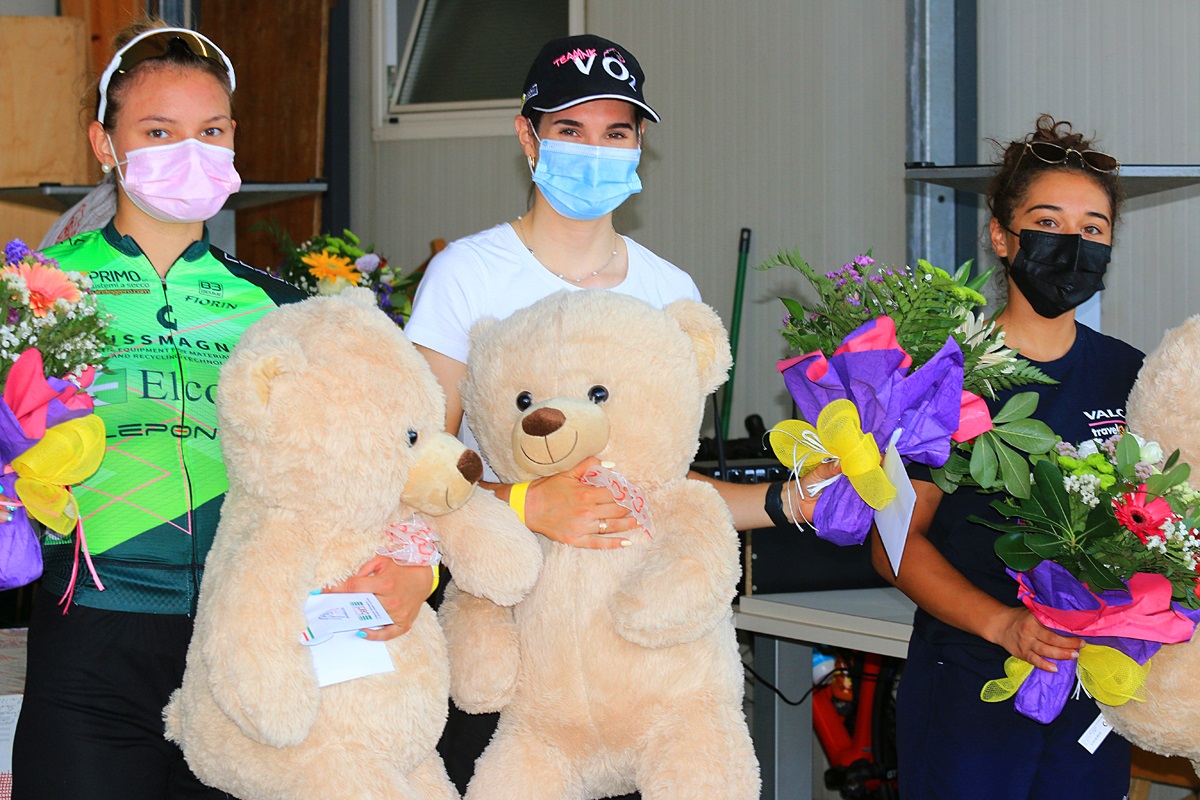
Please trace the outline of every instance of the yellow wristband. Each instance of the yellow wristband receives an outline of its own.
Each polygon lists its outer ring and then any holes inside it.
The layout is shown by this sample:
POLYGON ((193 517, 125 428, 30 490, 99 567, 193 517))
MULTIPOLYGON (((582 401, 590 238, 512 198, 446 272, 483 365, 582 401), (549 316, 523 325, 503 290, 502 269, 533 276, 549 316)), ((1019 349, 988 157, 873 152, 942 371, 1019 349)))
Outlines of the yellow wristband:
POLYGON ((530 482, 523 482, 511 486, 509 498, 508 502, 510 506, 517 514, 522 523, 525 523, 525 507, 526 497, 530 482))
POLYGON ((431 596, 437 589, 440 582, 440 571, 438 565, 433 565, 432 568, 433 572, 432 585, 430 592, 431 596))

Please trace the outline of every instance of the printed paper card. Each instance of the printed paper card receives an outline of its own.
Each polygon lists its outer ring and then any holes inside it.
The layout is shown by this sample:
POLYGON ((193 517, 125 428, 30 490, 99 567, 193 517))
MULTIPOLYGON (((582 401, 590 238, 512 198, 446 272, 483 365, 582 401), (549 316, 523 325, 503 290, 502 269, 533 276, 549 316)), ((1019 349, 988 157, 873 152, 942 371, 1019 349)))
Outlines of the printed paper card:
POLYGON ((327 686, 361 677, 395 671, 386 642, 363 640, 353 632, 344 631, 332 634, 329 638, 309 646, 319 687, 327 686))
POLYGON ((305 632, 310 639, 320 639, 327 635, 347 631, 354 631, 391 624, 392 621, 375 596, 369 593, 324 593, 306 598, 305 613, 307 628, 305 632))

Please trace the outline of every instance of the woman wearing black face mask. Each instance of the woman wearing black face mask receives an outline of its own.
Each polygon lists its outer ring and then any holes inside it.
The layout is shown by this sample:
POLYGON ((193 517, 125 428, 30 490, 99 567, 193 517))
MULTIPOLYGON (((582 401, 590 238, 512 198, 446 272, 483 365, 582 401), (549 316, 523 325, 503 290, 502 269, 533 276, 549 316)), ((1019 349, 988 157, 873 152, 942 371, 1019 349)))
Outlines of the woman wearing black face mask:
MULTIPOLYGON (((967 490, 944 496, 924 475, 912 471, 918 499, 899 577, 893 574, 877 536, 872 538, 876 568, 919 604, 898 703, 899 780, 901 796, 919 798, 1038 798, 1123 799, 1129 787, 1130 747, 1118 734, 1107 735, 1093 755, 1078 742, 1100 715, 1096 703, 1085 694, 1068 701, 1062 713, 1050 724, 1037 723, 1016 712, 1010 703, 984 703, 979 695, 985 681, 1002 676, 1009 654, 1054 672, 1053 660, 1076 658, 1083 641, 1045 629, 1017 599, 1016 585, 993 550, 996 530, 967 522, 969 514, 997 517, 988 504, 994 498, 967 490)), ((1143 360, 1140 351, 1076 322, 1074 309, 1102 288, 1121 198, 1116 159, 1099 152, 1067 123, 1042 115, 1030 136, 1007 144, 988 194, 991 246, 1005 267, 1009 301, 995 319, 1006 333, 1006 342, 1060 383, 1032 389, 1040 395, 1036 416, 1069 442, 1106 439, 1124 427, 1124 403, 1143 360)), ((992 405, 994 413, 1012 394, 1006 391, 992 405)))

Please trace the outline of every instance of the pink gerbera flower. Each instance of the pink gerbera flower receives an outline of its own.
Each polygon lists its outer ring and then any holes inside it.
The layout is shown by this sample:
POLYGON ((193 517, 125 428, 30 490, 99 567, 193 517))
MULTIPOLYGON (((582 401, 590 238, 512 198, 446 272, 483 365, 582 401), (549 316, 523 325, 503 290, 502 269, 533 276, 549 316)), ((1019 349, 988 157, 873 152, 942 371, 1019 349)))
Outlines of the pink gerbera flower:
POLYGON ((35 317, 43 317, 52 310, 56 301, 61 298, 73 304, 80 300, 81 295, 77 286, 69 280, 61 270, 41 264, 22 263, 5 267, 4 272, 19 275, 24 279, 29 293, 29 305, 35 317))
POLYGON ((1146 485, 1141 483, 1136 491, 1128 493, 1118 499, 1113 500, 1114 513, 1119 524, 1134 533, 1144 544, 1152 537, 1163 538, 1162 525, 1174 517, 1174 513, 1165 498, 1157 497, 1147 502, 1146 485))

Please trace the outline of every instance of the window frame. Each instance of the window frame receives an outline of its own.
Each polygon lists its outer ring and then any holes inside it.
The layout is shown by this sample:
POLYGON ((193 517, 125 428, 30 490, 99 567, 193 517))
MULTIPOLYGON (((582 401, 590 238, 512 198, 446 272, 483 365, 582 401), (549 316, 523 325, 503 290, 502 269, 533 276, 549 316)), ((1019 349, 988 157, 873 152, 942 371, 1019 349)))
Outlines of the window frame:
MULTIPOLYGON (((391 112, 388 93, 385 20, 387 16, 386 4, 394 0, 372 0, 372 137, 373 141, 509 136, 513 135, 513 118, 520 108, 520 98, 461 102, 414 104, 403 112, 391 112)), ((585 0, 568 0, 568 35, 584 34, 585 0)))

